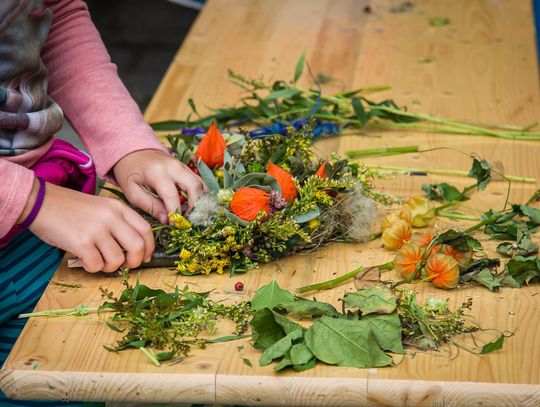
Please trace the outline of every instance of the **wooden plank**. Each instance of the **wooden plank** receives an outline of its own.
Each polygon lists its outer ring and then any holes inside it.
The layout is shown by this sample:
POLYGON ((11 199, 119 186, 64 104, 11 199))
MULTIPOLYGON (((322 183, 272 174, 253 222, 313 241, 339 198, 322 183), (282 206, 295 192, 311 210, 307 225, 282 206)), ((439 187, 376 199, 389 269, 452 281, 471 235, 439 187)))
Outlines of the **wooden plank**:
MULTIPOLYGON (((416 7, 409 13, 389 13, 389 9, 400 1, 380 0, 372 3, 373 13, 365 14, 362 1, 287 0, 210 0, 172 64, 145 115, 148 121, 185 117, 189 110, 187 98, 195 98, 200 110, 237 101, 239 90, 224 80, 228 67, 250 76, 262 74, 267 78, 291 78, 298 55, 304 50, 314 74, 330 75, 336 79, 323 88, 326 93, 355 87, 390 84, 393 90, 382 94, 421 112, 474 121, 525 124, 535 121, 540 112, 540 100, 530 1, 451 0, 415 1, 416 7), (449 26, 430 27, 431 17, 449 17, 449 26)), ((346 369, 320 365, 306 372, 274 374, 271 367, 257 367, 260 354, 250 347, 248 340, 212 345, 204 350, 196 350, 183 363, 155 368, 136 350, 113 354, 104 350, 101 345, 113 342, 117 335, 95 319, 31 319, 0 373, 0 387, 9 395, 22 399, 43 398, 154 402, 184 402, 262 405, 280 404, 313 406, 320 405, 539 405, 540 357, 538 350, 540 299, 538 285, 520 290, 504 289, 495 294, 481 289, 465 288, 445 293, 425 285, 417 287, 420 299, 428 296, 449 297, 452 305, 458 305, 470 295, 474 301, 472 313, 484 326, 517 332, 501 351, 480 358, 463 352, 453 360, 434 354, 409 355, 395 367, 380 369, 346 369), (243 357, 251 360, 253 368, 243 364, 243 357)), ((251 298, 256 289, 275 275, 280 285, 290 289, 335 277, 361 265, 367 266, 392 260, 392 254, 381 249, 378 241, 363 245, 331 245, 315 253, 296 255, 232 279, 217 275, 186 278, 161 269, 136 272, 142 282, 154 286, 189 283, 193 288, 202 291, 214 288, 213 299, 232 301, 251 298), (233 284, 241 280, 247 289, 241 293, 234 292, 233 284)), ((476 137, 372 130, 369 137, 348 136, 324 140, 317 147, 324 152, 381 146, 418 145, 422 148, 450 147, 502 162, 506 173, 540 178, 537 144, 476 137)), ((53 280, 84 285, 76 290, 50 285, 36 308, 40 310, 100 304, 99 286, 122 289, 117 279, 68 270, 63 264, 53 280)), ((438 167, 468 170, 470 161, 467 155, 447 150, 368 160, 373 163, 421 167, 438 167)), ((378 183, 381 189, 402 196, 418 193, 421 183, 449 180, 446 176, 402 177, 378 183)), ((476 208, 501 208, 507 186, 497 181, 469 204, 476 208)), ((329 292, 317 293, 317 299, 334 302, 354 286, 351 282, 329 292)), ((514 185, 510 199, 523 202, 539 185, 514 185)), ((452 184, 467 185, 467 179, 451 180, 452 184)), ((310 79, 305 76, 301 85, 310 86, 310 79)), ((441 227, 450 223, 439 220, 441 227)))

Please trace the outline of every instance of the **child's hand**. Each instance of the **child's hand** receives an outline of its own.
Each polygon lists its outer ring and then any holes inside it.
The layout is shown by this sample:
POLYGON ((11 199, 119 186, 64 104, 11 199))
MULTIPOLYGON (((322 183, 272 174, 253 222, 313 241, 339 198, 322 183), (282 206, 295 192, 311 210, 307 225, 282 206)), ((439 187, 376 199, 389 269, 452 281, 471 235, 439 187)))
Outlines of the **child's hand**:
POLYGON ((168 214, 177 210, 181 211, 178 188, 186 192, 188 196, 188 204, 191 209, 205 188, 203 181, 185 165, 164 152, 157 150, 140 150, 127 155, 118 162, 113 169, 116 180, 130 202, 153 216, 163 224, 168 223, 168 214), (143 187, 155 191, 160 199, 154 197, 144 190, 143 187))
MULTIPOLYGON (((46 242, 61 249, 71 252, 82 260, 85 269, 90 272, 96 272, 101 271, 112 272, 123 266, 136 269, 143 261, 149 261, 154 249, 154 239, 150 225, 137 213, 118 200, 109 198, 89 195, 51 184, 47 184, 45 198, 40 211, 29 229, 33 233, 46 242)), ((26 206, 32 206, 34 202, 29 202, 26 206)))

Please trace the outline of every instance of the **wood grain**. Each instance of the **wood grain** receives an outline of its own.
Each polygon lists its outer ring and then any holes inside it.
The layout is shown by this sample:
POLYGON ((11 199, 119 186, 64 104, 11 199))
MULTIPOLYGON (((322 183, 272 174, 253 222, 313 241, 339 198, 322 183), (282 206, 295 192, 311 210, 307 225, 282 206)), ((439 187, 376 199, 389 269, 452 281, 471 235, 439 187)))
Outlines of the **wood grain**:
MULTIPOLYGON (((297 0, 210 0, 174 59, 146 113, 147 121, 186 118, 189 97, 195 99, 201 112, 209 106, 223 106, 236 100, 241 92, 224 79, 228 67, 248 75, 269 78, 292 78, 294 65, 303 50, 314 74, 330 75, 334 79, 323 88, 326 93, 357 87, 390 84, 393 90, 376 95, 376 99, 392 98, 414 110, 457 119, 527 125, 540 117, 540 98, 531 7, 529 0, 417 0, 411 13, 389 13, 399 1, 383 0, 371 1, 373 13, 363 13, 364 1, 297 0), (448 17, 451 24, 434 28, 428 23, 431 17, 448 17)), ((445 354, 408 353, 395 367, 380 369, 346 369, 323 365, 302 373, 274 373, 271 366, 258 367, 259 353, 250 347, 248 340, 212 345, 205 350, 196 350, 182 363, 155 368, 136 350, 113 354, 101 347, 117 338, 97 317, 81 318, 30 319, 0 374, 0 387, 10 396, 21 399, 76 399, 141 402, 189 402, 257 405, 342 406, 409 406, 512 405, 534 406, 540 404, 540 286, 516 290, 503 288, 499 294, 471 287, 445 292, 426 286, 417 286, 419 297, 449 298, 454 307, 470 296, 475 300, 472 313, 484 326, 516 332, 501 351, 481 357, 462 352, 454 359, 445 354), (243 357, 251 360, 253 368, 244 364, 243 357)), ((213 289, 213 299, 232 301, 250 298, 257 288, 275 276, 281 286, 291 289, 332 278, 360 265, 369 266, 393 259, 373 241, 368 244, 333 244, 315 253, 296 255, 240 276, 181 277, 166 270, 150 269, 133 274, 151 286, 188 283, 195 291, 213 289), (247 288, 241 294, 234 291, 234 283, 241 280, 247 288)), ((321 153, 382 146, 419 145, 421 149, 448 147, 466 152, 443 150, 385 158, 371 158, 368 162, 406 166, 469 169, 469 153, 501 162, 505 173, 540 178, 537 143, 465 136, 370 130, 365 136, 351 135, 321 141, 317 146, 321 153)), ((36 310, 100 304, 99 286, 120 291, 119 280, 67 269, 63 263, 53 280, 84 285, 78 290, 49 285, 36 310)), ((421 183, 446 181, 465 186, 471 181, 443 176, 401 177, 377 183, 380 189, 403 197, 418 193, 421 183)), ((497 180, 469 204, 475 210, 502 208, 507 185, 497 180)), ((317 299, 333 302, 355 286, 349 282, 329 292, 317 293, 317 299)), ((539 185, 513 184, 511 200, 524 201, 539 185)), ((308 87, 311 81, 306 75, 301 84, 308 87)))

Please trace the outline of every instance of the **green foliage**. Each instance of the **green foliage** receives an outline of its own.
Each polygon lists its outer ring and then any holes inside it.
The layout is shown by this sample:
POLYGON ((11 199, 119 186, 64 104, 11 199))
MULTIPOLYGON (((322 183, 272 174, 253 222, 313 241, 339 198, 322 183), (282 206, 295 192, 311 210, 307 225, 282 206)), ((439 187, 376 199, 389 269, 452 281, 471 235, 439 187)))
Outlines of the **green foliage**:
POLYGON ((356 292, 346 294, 344 298, 345 306, 351 308, 358 308, 362 313, 364 315, 372 313, 383 314, 388 314, 394 312, 397 306, 397 299, 393 294, 391 290, 385 287, 380 287, 376 286, 360 290, 356 292))
POLYGON ((422 184, 421 189, 426 192, 428 199, 441 201, 446 202, 452 202, 465 201, 471 199, 463 193, 465 191, 460 191, 454 186, 447 183, 441 183, 439 184, 422 184))
POLYGON ((171 292, 151 288, 141 284, 137 281, 135 285, 130 285, 126 274, 123 278, 124 291, 117 297, 114 293, 102 288, 102 295, 106 299, 100 309, 115 312, 106 325, 111 329, 124 335, 116 344, 105 347, 109 350, 118 351, 129 348, 139 348, 143 347, 163 350, 154 355, 150 350, 145 349, 145 354, 153 356, 158 363, 170 359, 174 356, 186 356, 193 345, 202 346, 208 343, 216 343, 240 339, 247 328, 252 314, 248 303, 242 302, 232 305, 219 304, 208 299, 208 293, 198 293, 189 290, 187 286, 182 289, 177 287, 171 292), (205 338, 203 334, 215 334, 217 321, 227 318, 236 324, 235 335, 213 339, 205 338))
POLYGON ((294 296, 287 291, 280 288, 277 282, 274 278, 270 283, 258 289, 255 295, 251 301, 251 308, 255 311, 267 308, 271 310, 280 305, 288 303, 294 300, 294 296))
POLYGON ((469 172, 468 176, 476 179, 477 183, 478 190, 484 190, 491 179, 491 167, 486 160, 478 160, 477 158, 473 158, 473 162, 471 170, 469 172))

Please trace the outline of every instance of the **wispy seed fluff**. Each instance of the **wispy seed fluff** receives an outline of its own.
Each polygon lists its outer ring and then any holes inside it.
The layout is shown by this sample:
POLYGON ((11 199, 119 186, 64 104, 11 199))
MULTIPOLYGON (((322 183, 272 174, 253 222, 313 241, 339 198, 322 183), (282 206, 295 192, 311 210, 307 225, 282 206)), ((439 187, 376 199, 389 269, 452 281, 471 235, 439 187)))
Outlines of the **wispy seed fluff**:
POLYGON ((350 193, 341 201, 340 206, 343 221, 342 224, 345 229, 345 233, 349 239, 356 241, 367 241, 371 232, 371 225, 377 214, 377 210, 372 199, 366 197, 363 193, 361 185, 357 184, 354 189, 354 192, 350 193))
POLYGON ((195 204, 192 210, 187 216, 190 223, 195 226, 208 226, 213 223, 215 216, 219 213, 220 209, 217 199, 215 195, 211 193, 204 193, 195 204))

